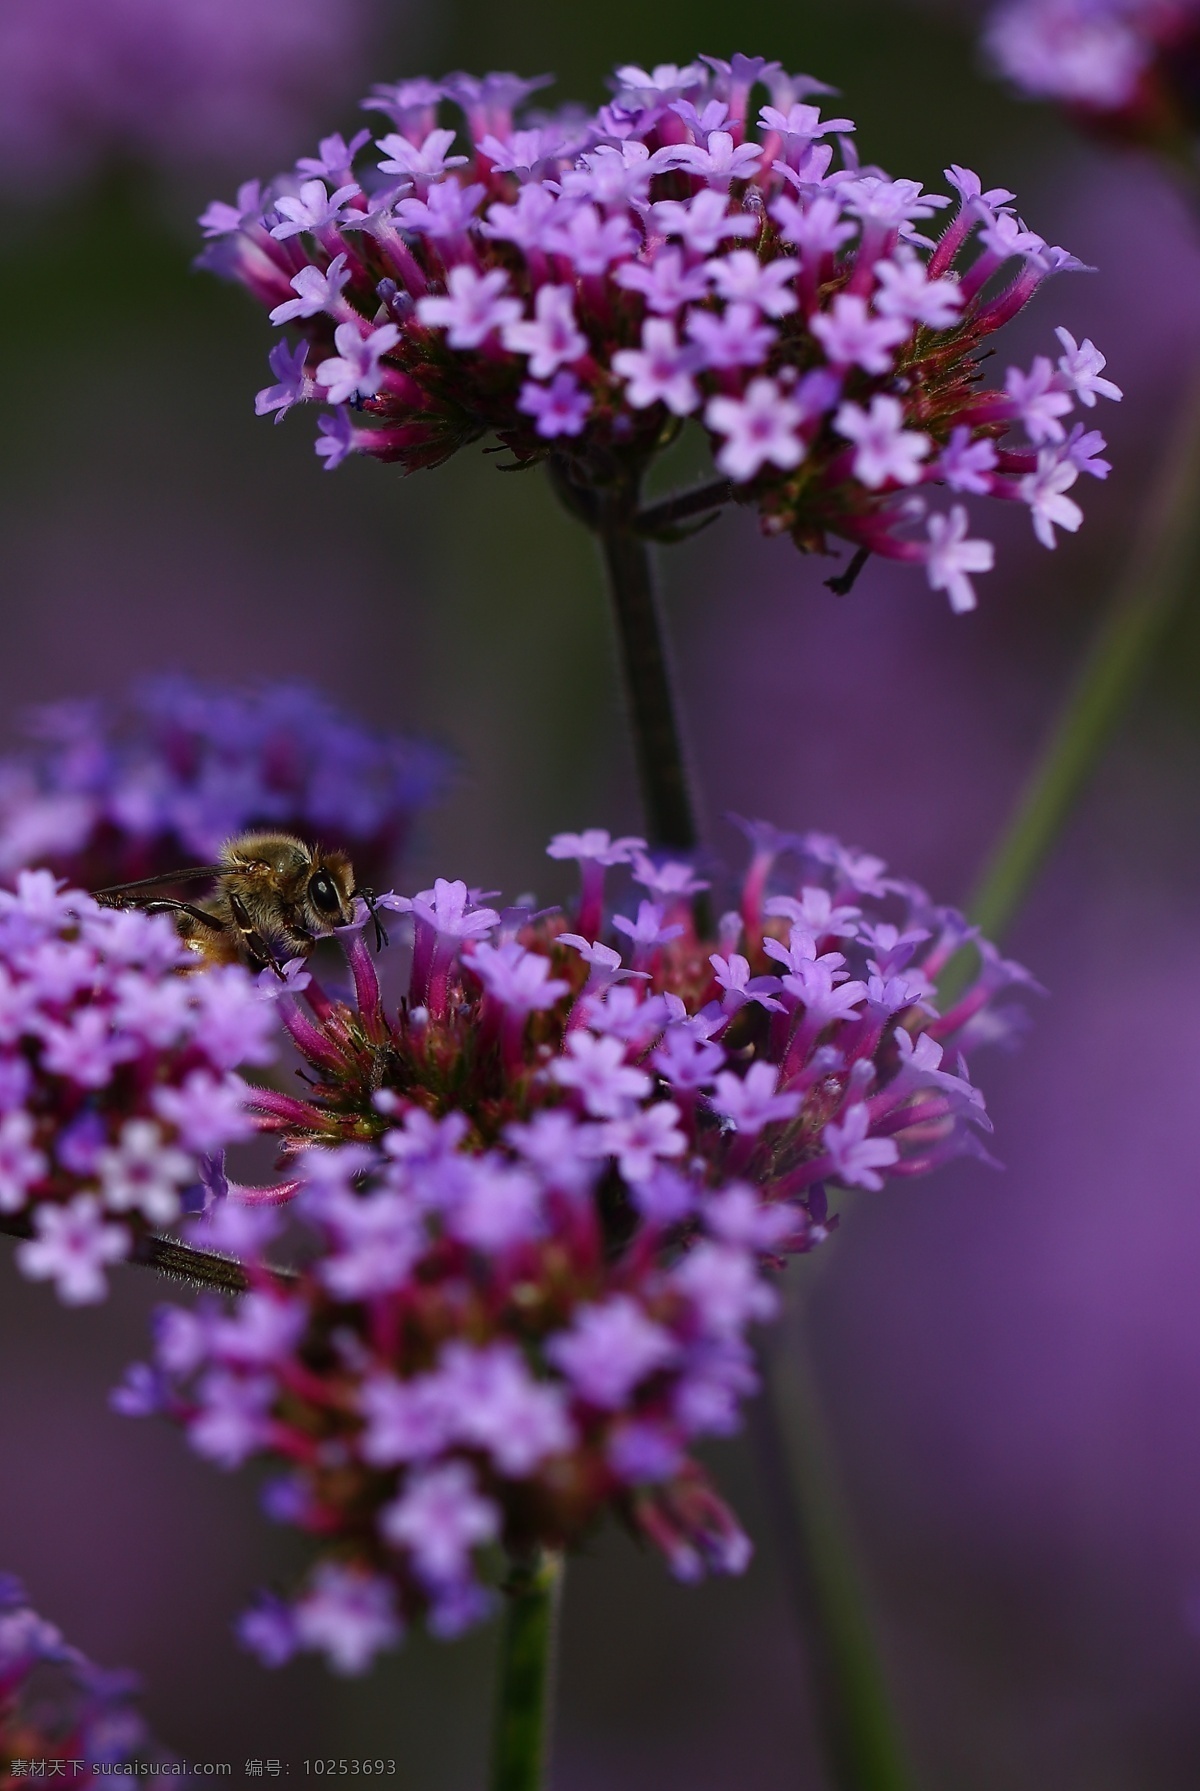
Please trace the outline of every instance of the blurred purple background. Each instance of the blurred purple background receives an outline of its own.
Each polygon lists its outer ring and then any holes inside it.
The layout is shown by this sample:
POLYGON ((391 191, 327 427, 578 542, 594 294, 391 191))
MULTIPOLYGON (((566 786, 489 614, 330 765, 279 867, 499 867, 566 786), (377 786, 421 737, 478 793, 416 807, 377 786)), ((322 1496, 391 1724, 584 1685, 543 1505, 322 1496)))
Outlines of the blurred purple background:
MULTIPOLYGON (((796 1267, 812 1288, 808 1324, 902 1720, 928 1791, 1181 1791, 1200 1782, 1200 1555, 1200 854, 1196 825, 1200 610, 1185 615, 1010 942, 1051 990, 1022 1053, 976 1065, 990 1097, 1003 1174, 967 1162, 925 1183, 857 1201, 824 1257, 796 1267)), ((430 731, 460 754, 466 776, 418 841, 409 872, 558 895, 560 870, 540 855, 555 827, 639 823, 596 564, 538 476, 505 480, 474 451, 430 478, 362 464, 323 474, 299 416, 277 431, 252 415, 270 338, 243 295, 187 271, 205 170, 138 163, 129 137, 80 150, 54 198, 7 210, 2 242, 8 424, 0 441, 4 706, 121 689, 143 672, 313 677, 370 723, 430 731)), ((712 4, 612 5, 577 18, 538 0, 513 15, 466 0, 378 5, 354 42, 252 162, 211 172, 222 194, 353 119, 354 78, 487 65, 561 72, 559 92, 593 98, 610 63, 758 49, 838 84, 870 158, 934 184, 950 159, 1015 188, 1031 224, 1101 270, 1052 285, 1023 319, 1013 358, 1047 349, 1056 323, 1097 339, 1128 399, 1106 418, 1116 473, 1086 492, 1087 527, 1048 556, 1013 514, 975 616, 956 619, 916 576, 873 564, 848 600, 822 589, 830 568, 758 539, 749 516, 732 517, 668 558, 667 598, 691 740, 717 847, 735 853, 727 809, 830 830, 884 855, 947 900, 965 896, 1077 660, 1151 484, 1200 341, 1200 240, 1183 204, 1151 167, 1084 148, 1052 117, 987 87, 945 14, 859 0, 834 8, 759 8, 744 44, 712 4)), ((340 1685, 309 1664, 271 1675, 235 1652, 227 1624, 257 1584, 290 1571, 292 1542, 259 1515, 248 1477, 221 1478, 168 1431, 109 1415, 104 1395, 143 1343, 147 1311, 170 1290, 130 1271, 102 1312, 64 1313, 18 1277, 0 1249, 1 1567, 21 1573, 38 1607, 99 1661, 140 1665, 155 1728, 195 1758, 248 1758, 391 1753, 406 1787, 461 1791, 480 1783, 494 1637, 409 1646, 366 1682, 340 1685)), ((761 1550, 745 1582, 683 1590, 615 1535, 573 1570, 568 1584, 556 1782, 560 1791, 671 1786, 819 1789, 800 1666, 747 1448, 719 1462, 761 1550)))

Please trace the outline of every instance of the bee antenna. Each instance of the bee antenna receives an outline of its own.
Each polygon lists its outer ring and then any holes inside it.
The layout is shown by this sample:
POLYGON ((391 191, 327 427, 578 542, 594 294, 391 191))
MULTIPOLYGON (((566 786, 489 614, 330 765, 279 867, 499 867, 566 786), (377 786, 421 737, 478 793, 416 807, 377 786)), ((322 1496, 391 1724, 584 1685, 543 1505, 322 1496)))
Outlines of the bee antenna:
POLYGON ((390 943, 388 934, 380 920, 376 904, 375 892, 371 888, 361 887, 354 891, 355 896, 361 897, 367 906, 374 928, 377 954, 390 943))

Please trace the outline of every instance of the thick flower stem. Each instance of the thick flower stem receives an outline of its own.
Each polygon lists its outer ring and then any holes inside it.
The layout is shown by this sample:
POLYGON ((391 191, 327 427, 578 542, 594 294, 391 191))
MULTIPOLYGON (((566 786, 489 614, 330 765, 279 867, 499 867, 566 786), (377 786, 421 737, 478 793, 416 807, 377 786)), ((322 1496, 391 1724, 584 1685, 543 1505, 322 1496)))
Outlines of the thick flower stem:
POLYGON ((634 748, 648 831, 653 844, 684 850, 694 849, 699 838, 671 685, 670 672, 654 580, 650 546, 636 531, 635 507, 611 501, 603 503, 595 523, 605 563, 618 638, 634 748))
POLYGON ((767 1389, 753 1409, 752 1424, 764 1494, 770 1511, 787 1594, 794 1611, 813 1690, 813 1717, 831 1791, 907 1791, 911 1783, 872 1635, 865 1598, 837 1484, 836 1470, 801 1323, 790 1325, 786 1345, 767 1357, 767 1389))
POLYGON ((993 939, 1008 926, 1087 782, 1181 600, 1196 587, 1200 566, 1200 382, 1198 378, 1182 411, 1167 456, 1123 575, 1119 578, 1089 652, 1007 826, 993 852, 969 906, 971 917, 993 939))
POLYGON ((563 1556, 555 1551, 541 1551, 527 1560, 514 1562, 505 1589, 507 1604, 500 1643, 498 1692, 495 1716, 490 1791, 542 1791, 548 1766, 555 1641, 563 1572, 563 1556))

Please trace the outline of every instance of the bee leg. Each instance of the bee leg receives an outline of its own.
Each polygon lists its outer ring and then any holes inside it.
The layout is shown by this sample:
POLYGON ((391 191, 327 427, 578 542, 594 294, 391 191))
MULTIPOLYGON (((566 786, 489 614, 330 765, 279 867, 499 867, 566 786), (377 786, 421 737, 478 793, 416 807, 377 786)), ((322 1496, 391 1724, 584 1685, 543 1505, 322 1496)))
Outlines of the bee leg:
POLYGON ((96 898, 101 906, 129 911, 133 910, 147 914, 164 913, 183 915, 215 932, 224 932, 227 924, 216 916, 194 905, 168 897, 157 897, 149 900, 129 898, 124 899, 114 895, 96 898))
POLYGON ((367 906, 374 928, 377 953, 390 943, 388 935, 379 918, 374 889, 359 887, 354 890, 353 896, 362 898, 367 906))
POLYGON ((269 947, 253 924, 239 896, 231 893, 228 898, 230 910, 242 939, 242 944, 249 966, 256 971, 269 968, 280 981, 285 980, 284 974, 269 947))

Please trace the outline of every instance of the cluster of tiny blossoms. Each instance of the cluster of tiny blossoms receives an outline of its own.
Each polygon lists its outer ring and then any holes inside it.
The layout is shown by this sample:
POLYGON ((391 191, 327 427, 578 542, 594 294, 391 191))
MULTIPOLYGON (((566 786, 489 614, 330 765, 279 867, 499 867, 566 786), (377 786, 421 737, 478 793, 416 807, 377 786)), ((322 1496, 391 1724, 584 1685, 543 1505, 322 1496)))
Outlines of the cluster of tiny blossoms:
POLYGON ((993 65, 1028 96, 1060 100, 1084 120, 1132 138, 1174 147, 1181 134, 1194 135, 1199 123, 1194 73, 1200 42, 1200 9, 1195 0, 1005 0, 992 11, 985 33, 985 47, 993 65))
POLYGON ((144 1721, 132 1702, 138 1687, 136 1675, 98 1668, 63 1638, 60 1631, 31 1608, 20 1582, 8 1574, 0 1574, 0 1791, 9 1791, 34 1777, 74 1779, 80 1773, 114 1767, 145 1771, 153 1760, 162 1770, 170 1759, 151 1739, 144 1721))
POLYGON ((167 917, 101 908, 82 892, 62 889, 47 871, 23 871, 14 892, 0 890, 0 1224, 26 1237, 14 1250, 20 1270, 29 1278, 52 1280, 63 1302, 84 1305, 104 1298, 107 1266, 129 1257, 142 1237, 169 1225, 201 1201, 206 1159, 253 1132, 247 1086, 235 1072, 236 1065, 269 1061, 276 1027, 268 996, 239 965, 187 975, 184 966, 195 963, 167 917))
POLYGON ((210 861, 229 836, 249 827, 274 827, 310 838, 332 838, 352 852, 359 877, 368 882, 393 870, 416 814, 435 797, 447 777, 447 757, 426 742, 374 733, 346 715, 310 686, 285 684, 241 690, 172 675, 147 681, 119 708, 96 701, 58 703, 34 710, 27 723, 30 745, 0 762, 0 876, 30 865, 46 865, 78 886, 97 888, 210 861))
POLYGON ((811 1249, 829 1233, 826 1182, 874 1190, 978 1146, 989 1121, 959 1051, 1009 1024, 993 995, 1025 974, 982 943, 980 977, 945 1015, 934 1004, 934 979, 971 930, 874 858, 756 824, 740 902, 705 940, 695 930, 693 900, 708 887, 690 867, 598 830, 555 838, 550 855, 581 862, 583 891, 574 914, 494 908, 459 881, 382 902, 412 919, 407 993, 391 1012, 361 931, 345 938, 354 996, 336 1000, 295 965, 279 1012, 306 1065, 306 1095, 255 1091, 264 1126, 279 1135, 289 1178, 276 1188, 232 1190, 195 1229, 196 1240, 246 1257, 251 1290, 231 1314, 215 1303, 160 1314, 155 1365, 135 1368, 116 1401, 128 1413, 167 1412, 201 1454, 227 1469, 259 1456, 286 1470, 268 1489, 268 1511, 317 1539, 315 1569, 291 1603, 270 1597, 244 1618, 243 1637, 270 1664, 314 1648, 342 1672, 360 1671, 416 1617, 451 1635, 488 1609, 489 1558, 579 1542, 607 1510, 656 1545, 680 1578, 743 1568, 750 1545, 690 1451, 698 1440, 731 1432, 755 1380, 747 1332, 776 1310, 772 1276, 784 1254, 811 1249), (312 1239, 300 1272, 286 1277, 269 1267, 285 1201, 312 1239), (612 866, 629 866, 639 891, 629 910, 605 919, 604 878, 612 866))
POLYGON ((756 57, 617 71, 613 99, 590 118, 573 108, 516 123, 513 111, 542 83, 500 74, 379 86, 365 105, 390 121, 382 135, 335 136, 266 189, 253 181, 203 214, 207 265, 242 282, 297 339, 277 344, 257 410, 281 420, 298 401, 324 402, 316 450, 330 469, 354 452, 429 467, 491 430, 522 465, 553 455, 560 478, 583 494, 636 490, 645 466, 690 417, 700 421, 735 497, 756 507, 768 532, 789 532, 803 550, 824 550, 833 535, 863 550, 918 564, 958 610, 974 604, 971 575, 992 566, 992 544, 970 538, 963 504, 927 513, 921 487, 1023 501, 1045 546, 1083 519, 1069 491, 1083 471, 1104 478, 1103 437, 1068 415, 1118 393, 1095 346, 1058 330, 1060 352, 983 385, 991 338, 1052 274, 1082 264, 1028 229, 1011 208, 1012 194, 955 165, 945 172, 956 198, 936 243, 922 231, 952 201, 856 161, 850 119, 823 119, 810 97, 831 90, 756 57), (441 121, 452 102, 457 129, 441 121))

